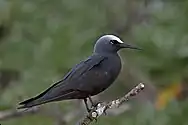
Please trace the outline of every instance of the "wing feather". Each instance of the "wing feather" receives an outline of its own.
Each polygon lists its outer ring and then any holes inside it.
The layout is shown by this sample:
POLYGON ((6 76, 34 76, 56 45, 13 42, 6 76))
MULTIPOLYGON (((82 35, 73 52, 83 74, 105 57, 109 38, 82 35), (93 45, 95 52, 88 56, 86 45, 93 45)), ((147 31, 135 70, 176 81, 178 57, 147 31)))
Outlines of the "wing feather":
MULTIPOLYGON (((82 77, 82 76, 93 68, 101 63, 106 57, 99 55, 96 54, 91 56, 86 60, 81 62, 73 68, 72 69, 71 71, 67 73, 63 79, 57 82, 50 87, 46 90, 37 96, 33 98, 27 100, 20 103, 18 104, 25 105, 29 105, 30 102, 32 107, 32 102, 36 102, 33 104, 37 105, 43 103, 41 102, 45 102, 56 101, 56 99, 70 99, 71 97, 69 96, 75 95, 71 98, 78 98, 76 96, 79 98, 83 96, 82 94, 81 96, 82 90, 79 90, 79 84, 82 84, 80 83, 76 83, 77 79, 83 78, 82 77), (71 91, 71 92, 68 91, 72 90, 71 91), (79 93, 81 94, 78 94, 79 93)), ((86 93, 87 92, 83 91, 83 94, 86 95, 86 93)))

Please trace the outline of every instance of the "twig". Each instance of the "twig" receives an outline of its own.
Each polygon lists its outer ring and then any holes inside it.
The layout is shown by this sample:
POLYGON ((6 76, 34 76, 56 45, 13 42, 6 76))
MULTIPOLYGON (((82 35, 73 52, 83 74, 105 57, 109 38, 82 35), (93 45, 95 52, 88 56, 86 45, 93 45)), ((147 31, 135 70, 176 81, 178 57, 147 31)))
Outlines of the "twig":
POLYGON ((13 118, 25 115, 26 114, 31 114, 36 113, 40 110, 39 109, 38 107, 34 107, 34 108, 19 110, 12 110, 4 111, 0 112, 0 121, 7 120, 5 119, 13 118))
MULTIPOLYGON (((105 103, 100 103, 95 107, 93 109, 82 121, 77 124, 81 125, 89 125, 92 121, 97 119, 100 116, 105 113, 107 109, 111 109, 119 107, 123 102, 128 101, 129 98, 137 95, 140 91, 144 89, 144 84, 141 83, 134 88, 128 93, 123 97, 119 99, 111 101, 112 102, 107 103, 103 102, 105 103)), ((31 114, 39 112, 39 109, 41 112, 41 108, 37 107, 35 107, 30 109, 24 110, 13 110, 1 111, 0 114, 0 121, 6 120, 6 119, 18 117, 23 116, 26 114, 31 114)), ((72 115, 71 118, 67 118, 70 119, 66 121, 68 121, 73 118, 72 117, 72 115)))
POLYGON ((63 122, 64 124, 69 122, 73 120, 72 119, 76 118, 81 111, 79 107, 78 110, 74 110, 71 112, 65 114, 61 112, 61 111, 60 109, 57 113, 57 110, 53 107, 49 108, 49 109, 46 107, 32 107, 34 108, 24 109, 18 109, 20 110, 12 109, 6 110, 4 111, 0 111, 0 121, 3 121, 8 120, 14 118, 20 117, 28 115, 37 114, 35 113, 40 113, 40 114, 48 116, 55 119, 56 120, 58 121, 56 122, 63 122))
POLYGON ((144 84, 142 83, 140 83, 124 96, 116 100, 114 100, 108 103, 99 103, 96 107, 95 106, 92 110, 84 119, 77 123, 77 125, 89 125, 92 121, 97 120, 97 118, 103 114, 105 114, 107 109, 117 108, 122 104, 127 101, 132 97, 135 96, 144 89, 144 84))
MULTIPOLYGON (((26 109, 18 109, 20 110, 14 109, 10 109, 2 111, 0 111, 0 121, 3 121, 19 117, 24 117, 22 116, 30 115, 34 114, 39 113, 42 115, 43 115, 53 118, 57 123, 62 125, 62 123, 64 124, 68 123, 77 117, 81 113, 82 109, 80 108, 76 108, 71 112, 64 114, 66 113, 62 113, 60 109, 58 108, 60 107, 53 106, 53 107, 51 106, 50 108, 37 106, 38 107, 34 107, 26 109)), ((81 106, 77 104, 78 107, 81 106)))

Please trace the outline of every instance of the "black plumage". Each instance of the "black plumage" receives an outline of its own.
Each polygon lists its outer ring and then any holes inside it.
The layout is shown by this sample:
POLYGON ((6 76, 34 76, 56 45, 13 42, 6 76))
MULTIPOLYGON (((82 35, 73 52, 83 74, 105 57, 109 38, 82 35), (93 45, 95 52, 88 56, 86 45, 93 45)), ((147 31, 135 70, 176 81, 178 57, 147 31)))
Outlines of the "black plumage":
POLYGON ((37 96, 35 97, 19 103, 21 106, 18 108, 27 108, 46 103, 54 101, 57 101, 73 99, 84 99, 84 101, 86 105, 87 110, 89 110, 89 108, 87 104, 87 99, 88 97, 92 104, 94 104, 93 103, 90 97, 95 95, 103 91, 111 85, 117 77, 121 69, 121 61, 119 56, 117 52, 122 48, 126 48, 139 49, 123 42, 117 37, 113 35, 104 35, 97 41, 95 45, 93 54, 87 59, 81 62, 74 67, 73 67, 71 71, 67 73, 63 79, 54 84, 49 88, 37 96))

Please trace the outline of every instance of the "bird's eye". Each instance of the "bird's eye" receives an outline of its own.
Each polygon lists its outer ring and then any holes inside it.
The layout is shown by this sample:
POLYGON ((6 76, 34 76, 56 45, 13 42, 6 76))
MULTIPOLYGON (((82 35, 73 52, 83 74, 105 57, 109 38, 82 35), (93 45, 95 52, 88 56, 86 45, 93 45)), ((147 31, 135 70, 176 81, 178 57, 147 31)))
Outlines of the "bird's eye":
POLYGON ((110 40, 110 43, 113 44, 118 44, 120 43, 116 40, 110 40))

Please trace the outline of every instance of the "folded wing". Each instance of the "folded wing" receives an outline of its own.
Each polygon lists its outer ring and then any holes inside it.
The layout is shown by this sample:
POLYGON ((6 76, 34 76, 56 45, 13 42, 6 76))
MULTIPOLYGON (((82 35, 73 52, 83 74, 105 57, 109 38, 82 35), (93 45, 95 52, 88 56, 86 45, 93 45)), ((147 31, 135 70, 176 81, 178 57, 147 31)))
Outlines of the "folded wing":
POLYGON ((27 108, 42 104, 53 101, 58 101, 68 99, 74 99, 83 98, 87 97, 89 93, 93 87, 86 84, 92 79, 87 79, 89 78, 93 78, 91 77, 92 75, 94 79, 98 78, 100 79, 98 75, 97 76, 96 71, 91 70, 99 66, 101 63, 103 61, 107 58, 99 55, 94 55, 90 56, 87 60, 83 61, 78 64, 61 80, 54 84, 49 88, 37 96, 33 98, 26 100, 18 104, 23 105, 18 108, 27 108))

